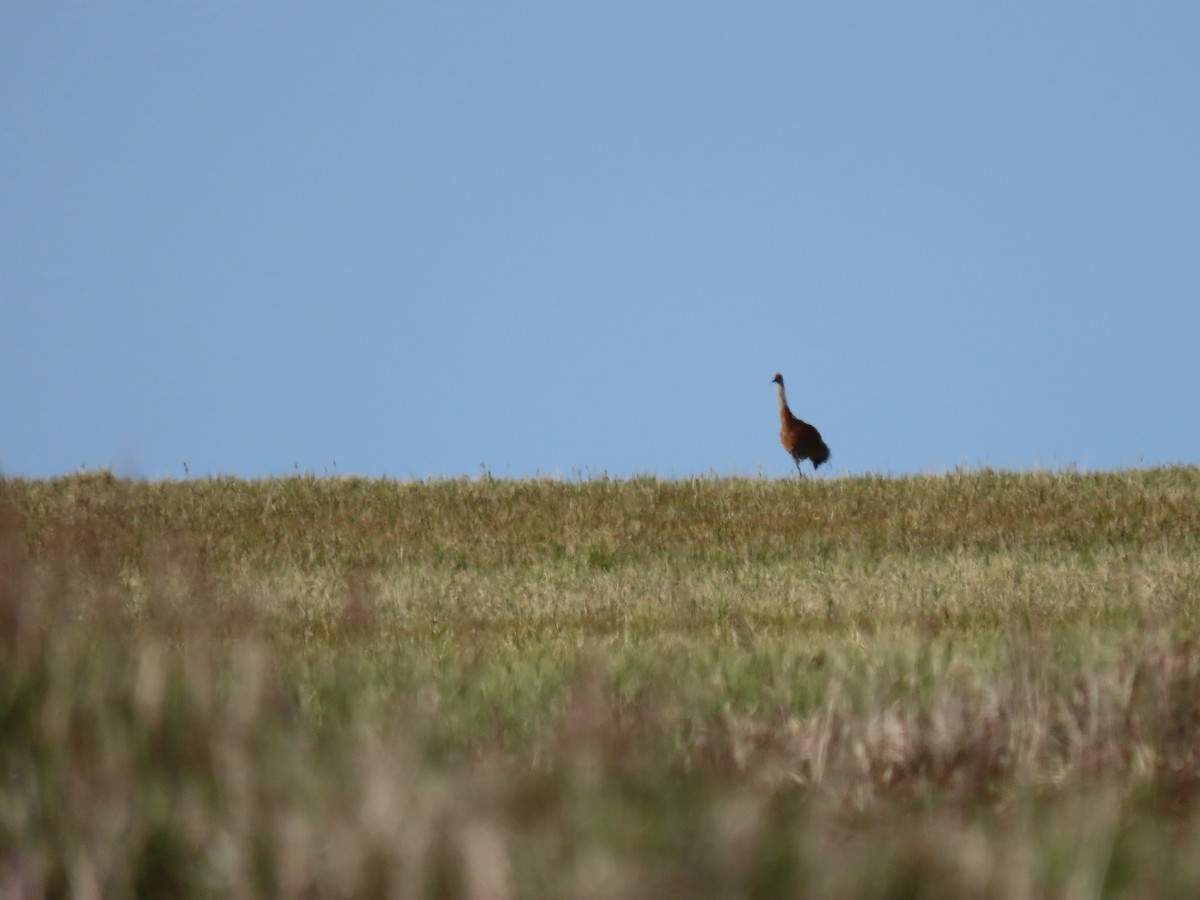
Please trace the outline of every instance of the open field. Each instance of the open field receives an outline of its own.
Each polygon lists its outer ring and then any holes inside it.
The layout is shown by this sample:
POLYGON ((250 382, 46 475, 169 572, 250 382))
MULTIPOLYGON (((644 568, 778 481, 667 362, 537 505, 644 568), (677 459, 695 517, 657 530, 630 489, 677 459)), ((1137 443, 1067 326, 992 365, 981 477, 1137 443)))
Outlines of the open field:
POLYGON ((1200 468, 1179 467, 1111 474, 967 472, 910 478, 511 481, 486 478, 420 483, 312 477, 149 483, 90 473, 55 480, 0 480, 0 896, 623 897, 1200 897, 1200 468))

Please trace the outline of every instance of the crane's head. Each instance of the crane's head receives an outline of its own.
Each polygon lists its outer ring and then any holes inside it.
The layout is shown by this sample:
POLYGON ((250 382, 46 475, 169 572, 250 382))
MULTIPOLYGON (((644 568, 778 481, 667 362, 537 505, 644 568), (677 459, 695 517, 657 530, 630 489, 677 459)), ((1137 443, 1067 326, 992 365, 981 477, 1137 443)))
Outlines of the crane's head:
POLYGON ((781 385, 783 384, 783 376, 779 373, 775 373, 774 377, 771 382, 781 385))

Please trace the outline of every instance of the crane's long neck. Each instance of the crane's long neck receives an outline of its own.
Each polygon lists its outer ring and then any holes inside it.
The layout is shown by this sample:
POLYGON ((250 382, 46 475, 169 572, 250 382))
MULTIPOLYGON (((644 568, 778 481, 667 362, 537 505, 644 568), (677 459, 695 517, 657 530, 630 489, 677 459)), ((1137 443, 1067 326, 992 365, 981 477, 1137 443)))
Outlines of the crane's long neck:
POLYGON ((779 410, 781 417, 787 418, 790 414, 790 410, 787 403, 786 394, 783 382, 777 382, 777 395, 779 410))

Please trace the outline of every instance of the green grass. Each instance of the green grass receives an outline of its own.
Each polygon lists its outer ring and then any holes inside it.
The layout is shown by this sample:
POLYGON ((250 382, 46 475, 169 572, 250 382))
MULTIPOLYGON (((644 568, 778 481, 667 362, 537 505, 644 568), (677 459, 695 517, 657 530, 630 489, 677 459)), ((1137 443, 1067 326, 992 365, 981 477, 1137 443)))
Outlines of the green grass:
POLYGON ((1097 474, 972 472, 909 478, 518 481, 488 479, 421 482, 308 477, 152 483, 95 475, 0 482, 0 895, 631 897, 1197 896, 1200 878, 1200 469, 1174 468, 1097 474))

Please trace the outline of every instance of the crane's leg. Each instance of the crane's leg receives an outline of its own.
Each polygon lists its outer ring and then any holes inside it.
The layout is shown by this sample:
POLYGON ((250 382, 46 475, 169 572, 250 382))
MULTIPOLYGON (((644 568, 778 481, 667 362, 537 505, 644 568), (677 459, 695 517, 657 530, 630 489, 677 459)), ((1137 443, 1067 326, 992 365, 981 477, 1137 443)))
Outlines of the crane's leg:
POLYGON ((794 457, 794 462, 796 466, 799 477, 802 479, 806 478, 802 470, 801 465, 801 459, 794 457))

